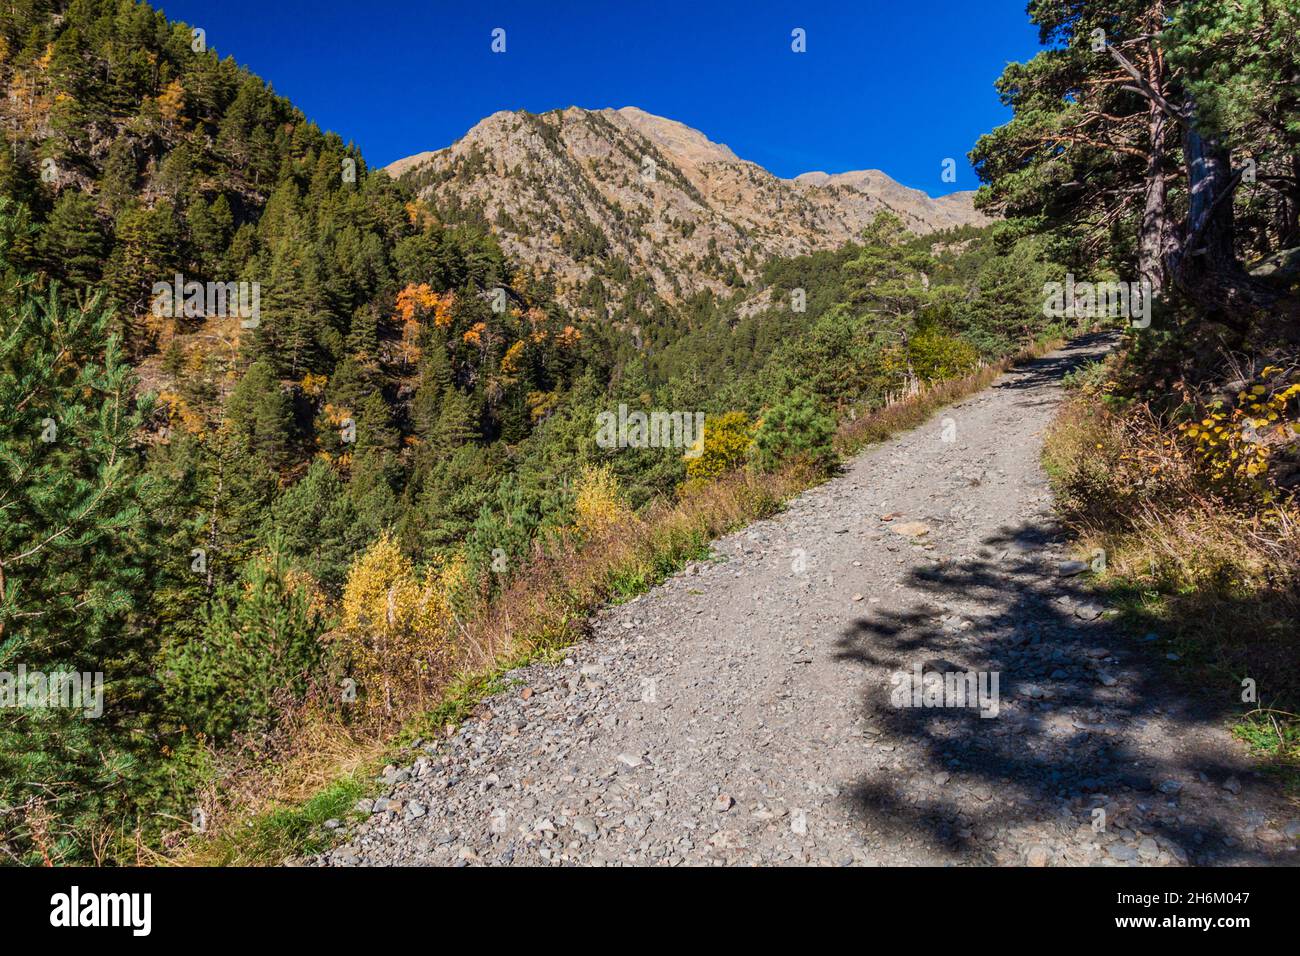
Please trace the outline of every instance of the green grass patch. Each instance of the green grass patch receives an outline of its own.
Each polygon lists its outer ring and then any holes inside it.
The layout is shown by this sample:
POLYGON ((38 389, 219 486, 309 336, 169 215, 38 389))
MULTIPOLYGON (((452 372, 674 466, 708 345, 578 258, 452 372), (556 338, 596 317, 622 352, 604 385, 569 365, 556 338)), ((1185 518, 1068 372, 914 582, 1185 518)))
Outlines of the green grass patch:
POLYGON ((287 858, 305 856, 321 852, 338 841, 335 834, 323 826, 327 820, 349 818, 357 801, 367 795, 372 786, 369 776, 362 769, 333 782, 309 799, 296 805, 277 807, 249 818, 240 825, 205 839, 194 861, 202 865, 219 866, 275 866, 287 858))

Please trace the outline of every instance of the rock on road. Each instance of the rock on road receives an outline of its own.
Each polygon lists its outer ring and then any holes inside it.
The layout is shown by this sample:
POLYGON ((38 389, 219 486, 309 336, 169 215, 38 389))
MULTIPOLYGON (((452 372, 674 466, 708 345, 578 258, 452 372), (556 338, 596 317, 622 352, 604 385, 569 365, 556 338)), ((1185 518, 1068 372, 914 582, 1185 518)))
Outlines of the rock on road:
POLYGON ((847 864, 1175 865, 1296 862, 1297 815, 1252 765, 1217 717, 1161 679, 1159 636, 1138 642, 1114 629, 1084 582, 1052 517, 1051 496, 1040 462, 1043 434, 1061 397, 1061 375, 1108 344, 1094 337, 1011 371, 986 390, 939 412, 925 425, 865 451, 832 480, 801 495, 783 512, 715 542, 714 553, 638 599, 596 614, 592 638, 570 649, 564 663, 532 665, 510 673, 511 689, 487 700, 455 735, 414 748, 410 765, 386 772, 382 797, 358 805, 367 818, 347 827, 346 843, 306 862, 316 865, 847 864), (891 676, 923 670, 999 674, 996 717, 968 707, 893 707, 891 676))

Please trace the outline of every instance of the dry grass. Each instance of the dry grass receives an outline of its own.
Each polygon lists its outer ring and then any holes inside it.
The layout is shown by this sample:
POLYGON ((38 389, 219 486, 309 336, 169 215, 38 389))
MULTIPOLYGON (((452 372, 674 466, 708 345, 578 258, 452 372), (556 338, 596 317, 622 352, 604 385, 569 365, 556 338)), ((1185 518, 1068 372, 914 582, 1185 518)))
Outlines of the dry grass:
POLYGON ((1110 567, 1150 586, 1173 591, 1208 590, 1229 594, 1246 591, 1294 589, 1300 580, 1300 515, 1293 501, 1280 497, 1252 501, 1246 491, 1211 487, 1195 457, 1142 406, 1115 415, 1085 395, 1064 404, 1045 442, 1044 457, 1064 517, 1081 536, 1113 543, 1110 567))
POLYGON ((1263 487, 1226 489, 1211 482, 1193 453, 1141 405, 1119 414, 1107 410, 1093 393, 1085 392, 1064 404, 1047 438, 1043 455, 1063 517, 1084 550, 1104 549, 1108 567, 1097 583, 1121 609, 1127 623, 1139 632, 1153 631, 1173 642, 1184 660, 1180 676, 1190 685, 1225 688, 1219 697, 1230 702, 1244 677, 1255 680, 1261 705, 1287 712, 1280 721, 1269 716, 1264 733, 1257 732, 1252 717, 1242 727, 1257 749, 1289 765, 1300 759, 1300 723, 1292 716, 1300 703, 1300 513, 1296 503, 1263 487))

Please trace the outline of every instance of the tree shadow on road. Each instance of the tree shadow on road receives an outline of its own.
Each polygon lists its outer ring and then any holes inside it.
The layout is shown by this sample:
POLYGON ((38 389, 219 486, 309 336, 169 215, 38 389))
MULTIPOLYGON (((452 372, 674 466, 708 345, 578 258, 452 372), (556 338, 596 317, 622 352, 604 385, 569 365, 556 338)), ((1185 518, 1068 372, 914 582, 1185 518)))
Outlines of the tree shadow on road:
POLYGON ((1233 687, 1212 688, 1196 699, 1166 680, 1154 650, 1101 617, 1082 576, 1064 577, 1057 572, 1061 555, 1056 527, 1045 520, 1001 529, 983 542, 979 556, 913 571, 905 582, 914 597, 907 611, 872 611, 838 637, 838 658, 868 666, 879 681, 863 702, 864 746, 881 747, 882 767, 858 782, 848 796, 853 814, 868 835, 879 830, 889 842, 920 839, 940 858, 971 863, 1020 863, 1029 844, 1048 843, 1070 848, 1066 862, 1101 862, 1108 850, 1085 853, 1085 844, 1111 839, 1092 830, 1095 808, 1104 809, 1107 829, 1120 837, 1116 859, 1129 857, 1139 836, 1149 836, 1178 859, 1217 864, 1280 861, 1285 849, 1258 844, 1251 830, 1266 821, 1249 807, 1266 790, 1234 749, 1204 744, 1233 710, 1233 687), (1000 705, 996 717, 983 717, 973 708, 893 706, 891 675, 911 675, 919 663, 926 672, 998 672, 1000 705), (1245 789, 1235 798, 1222 787, 1238 776, 1245 789), (959 610, 977 604, 979 616, 963 617, 959 610))
POLYGON ((1082 336, 1072 340, 1058 352, 1018 364, 1013 371, 990 387, 995 390, 1030 390, 1059 385, 1064 375, 1101 356, 1099 350, 1111 347, 1117 342, 1118 336, 1113 332, 1100 332, 1082 336))

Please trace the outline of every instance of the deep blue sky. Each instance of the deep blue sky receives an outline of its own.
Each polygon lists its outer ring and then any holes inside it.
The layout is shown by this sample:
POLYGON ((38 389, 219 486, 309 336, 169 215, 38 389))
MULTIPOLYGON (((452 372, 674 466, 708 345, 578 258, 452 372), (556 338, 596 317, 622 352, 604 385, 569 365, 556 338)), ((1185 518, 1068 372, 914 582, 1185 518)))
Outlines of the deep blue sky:
POLYGON ((811 170, 882 169, 901 182, 934 195, 978 185, 964 156, 980 134, 1009 118, 991 86, 1007 61, 1027 59, 1037 48, 1037 34, 1024 13, 1025 0, 824 0, 818 3, 654 0, 650 2, 547 2, 295 0, 156 0, 168 16, 205 28, 209 45, 258 73, 317 123, 357 143, 372 166, 450 144, 484 116, 501 109, 540 111, 576 105, 589 108, 632 105, 682 121, 783 177, 811 170), (945 157, 958 160, 956 185, 940 181, 945 157), (791 29, 806 29, 807 53, 791 52, 791 29), (506 29, 507 53, 491 53, 491 31, 506 29))

